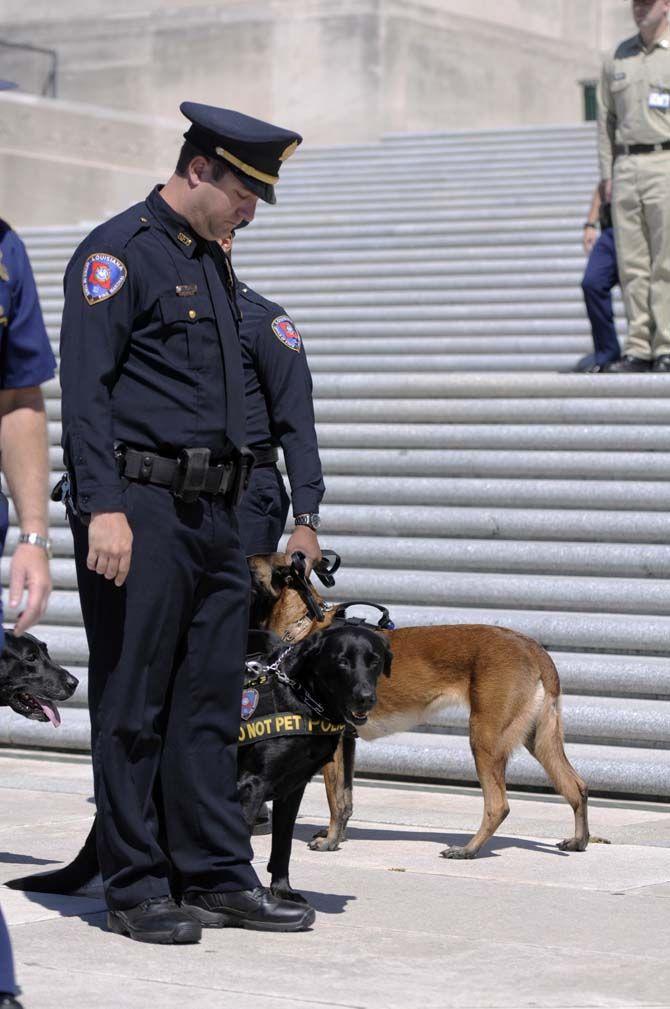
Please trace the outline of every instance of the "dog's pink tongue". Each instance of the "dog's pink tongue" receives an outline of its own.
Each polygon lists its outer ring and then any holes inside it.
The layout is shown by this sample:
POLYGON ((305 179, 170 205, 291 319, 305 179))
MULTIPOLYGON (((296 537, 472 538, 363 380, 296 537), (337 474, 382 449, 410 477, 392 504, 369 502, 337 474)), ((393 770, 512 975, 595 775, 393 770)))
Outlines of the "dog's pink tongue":
POLYGON ((61 725, 61 719, 60 714, 56 706, 51 703, 51 702, 36 698, 38 703, 54 727, 57 728, 61 725))

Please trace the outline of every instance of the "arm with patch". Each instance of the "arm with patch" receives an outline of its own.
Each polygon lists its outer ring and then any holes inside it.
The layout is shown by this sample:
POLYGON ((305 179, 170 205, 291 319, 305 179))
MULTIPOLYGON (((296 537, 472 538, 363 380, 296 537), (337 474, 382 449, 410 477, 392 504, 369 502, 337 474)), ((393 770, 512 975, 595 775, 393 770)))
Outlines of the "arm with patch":
POLYGON ((312 380, 301 338, 293 326, 295 336, 288 343, 282 340, 281 319, 292 325, 291 320, 284 316, 274 317, 268 314, 261 324, 256 342, 259 376, 266 401, 273 437, 278 440, 283 450, 291 489, 293 515, 317 511, 325 490, 316 434, 312 394, 312 380))
POLYGON ((9 232, 5 245, 5 262, 9 275, 12 294, 9 308, 8 327, 9 336, 3 357, 2 388, 7 389, 35 388, 55 375, 56 362, 49 342, 42 315, 32 269, 23 243, 14 232, 9 232))
MULTIPOLYGON (((117 380, 124 352, 130 342, 133 320, 132 280, 128 275, 115 293, 88 303, 86 273, 90 268, 91 256, 83 251, 70 262, 64 280, 65 297, 61 335, 61 362, 60 375, 62 390, 63 445, 68 466, 74 471, 79 505, 84 512, 124 512, 122 486, 115 459, 111 393, 117 380)), ((120 262, 126 275, 128 267, 121 256, 106 252, 120 262)))

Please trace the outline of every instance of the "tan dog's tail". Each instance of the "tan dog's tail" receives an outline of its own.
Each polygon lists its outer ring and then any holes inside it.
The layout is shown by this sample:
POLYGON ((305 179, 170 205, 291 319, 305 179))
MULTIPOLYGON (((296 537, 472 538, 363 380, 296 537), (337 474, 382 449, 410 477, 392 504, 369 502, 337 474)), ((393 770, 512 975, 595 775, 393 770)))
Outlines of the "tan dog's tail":
POLYGON ((544 696, 532 731, 525 745, 543 767, 557 791, 565 797, 575 811, 576 821, 576 848, 583 849, 588 841, 588 829, 586 817, 587 786, 569 762, 564 749, 564 736, 560 705, 560 682, 556 666, 547 652, 538 645, 538 659, 541 685, 544 689, 544 696))

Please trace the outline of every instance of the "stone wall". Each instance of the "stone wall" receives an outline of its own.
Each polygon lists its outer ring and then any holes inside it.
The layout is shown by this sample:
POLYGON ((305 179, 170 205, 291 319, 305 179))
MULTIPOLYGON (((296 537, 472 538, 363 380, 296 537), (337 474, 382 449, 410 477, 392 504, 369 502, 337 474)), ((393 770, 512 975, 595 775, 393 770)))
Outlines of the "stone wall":
POLYGON ((37 98, 50 63, 48 56, 26 54, 0 46, 0 78, 18 80, 25 90, 0 93, 0 211, 20 225, 96 220, 143 196, 150 184, 170 171, 185 124, 178 112, 179 101, 187 99, 234 107, 302 131, 307 146, 375 142, 385 133, 578 122, 582 117, 581 79, 597 77, 602 53, 631 30, 630 4, 604 0, 405 0, 147 0, 115 0, 111 14, 85 0, 0 0, 2 39, 54 49, 58 58, 58 99, 37 98))

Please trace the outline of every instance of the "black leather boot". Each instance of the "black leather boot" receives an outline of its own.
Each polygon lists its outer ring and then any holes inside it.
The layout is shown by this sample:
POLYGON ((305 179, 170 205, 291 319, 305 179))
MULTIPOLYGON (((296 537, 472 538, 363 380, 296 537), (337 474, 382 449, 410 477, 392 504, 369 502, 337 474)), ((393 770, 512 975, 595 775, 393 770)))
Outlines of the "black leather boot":
POLYGON ((197 943, 201 937, 201 928, 197 921, 178 906, 171 897, 148 898, 132 909, 112 910, 108 911, 108 928, 114 933, 127 936, 138 941, 161 944, 174 944, 197 943))
POLYGON ((9 993, 0 993, 0 1009, 23 1009, 22 1004, 17 1000, 15 996, 9 993))
POLYGON ((625 354, 619 360, 609 364, 606 368, 606 373, 622 373, 647 372, 651 370, 652 366, 651 361, 638 358, 632 355, 625 354))
POLYGON ((203 893, 186 892, 181 907, 203 926, 216 928, 235 927, 252 930, 290 932, 301 931, 310 927, 315 919, 315 912, 311 907, 274 897, 267 888, 259 886, 253 890, 203 893))
POLYGON ((653 361, 652 372, 670 372, 670 355, 666 354, 658 357, 653 361))

